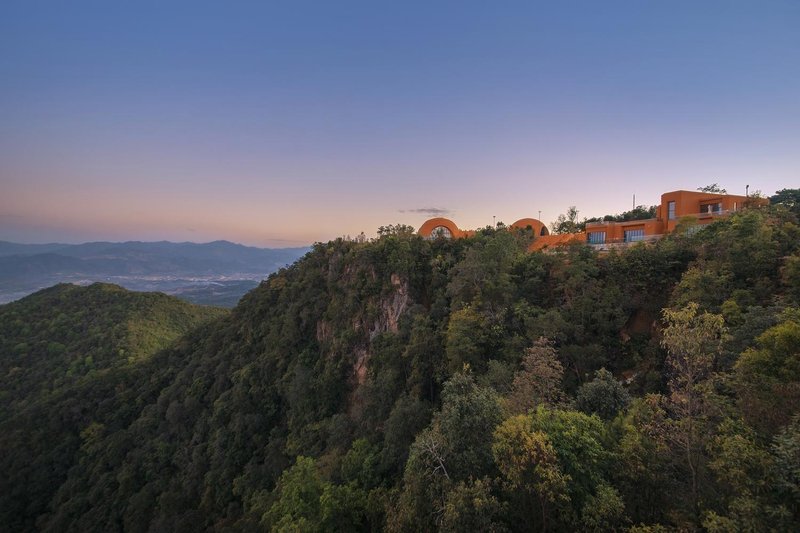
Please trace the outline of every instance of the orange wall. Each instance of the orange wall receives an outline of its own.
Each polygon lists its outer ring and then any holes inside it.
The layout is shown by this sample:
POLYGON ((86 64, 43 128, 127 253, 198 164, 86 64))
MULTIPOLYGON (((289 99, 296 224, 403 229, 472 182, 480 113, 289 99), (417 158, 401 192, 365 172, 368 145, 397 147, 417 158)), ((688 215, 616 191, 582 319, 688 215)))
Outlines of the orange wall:
POLYGON ((686 216, 694 216, 698 218, 698 223, 702 224, 711 222, 715 216, 739 210, 752 205, 765 205, 769 200, 737 195, 719 194, 694 191, 685 191, 681 190, 662 194, 659 215, 665 223, 665 232, 670 232, 674 230, 680 218, 686 216), (710 203, 721 203, 721 213, 711 214, 701 213, 701 207, 710 203), (675 216, 671 220, 668 216, 668 205, 670 201, 675 201, 675 216))

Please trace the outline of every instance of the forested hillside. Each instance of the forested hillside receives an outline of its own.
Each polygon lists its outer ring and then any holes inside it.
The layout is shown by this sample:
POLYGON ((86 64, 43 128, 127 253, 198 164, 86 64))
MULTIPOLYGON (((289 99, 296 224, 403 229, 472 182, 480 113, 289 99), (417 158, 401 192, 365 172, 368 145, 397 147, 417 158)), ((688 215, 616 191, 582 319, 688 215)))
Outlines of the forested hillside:
MULTIPOLYGON (((227 314, 223 309, 196 306, 162 294, 131 292, 114 285, 96 284, 86 287, 62 284, 0 307, 0 473, 0 530, 19 530, 31 528, 36 515, 42 512, 56 488, 63 482, 80 446, 81 432, 98 419, 125 425, 135 416, 138 405, 127 403, 151 389, 146 382, 157 376, 136 373, 140 364, 187 333, 227 314)), ((157 393, 160 385, 151 390, 157 393)))
MULTIPOLYGON (((0 528, 54 531, 531 531, 798 530, 800 524, 800 238, 797 214, 780 206, 734 214, 698 231, 689 225, 663 240, 602 255, 580 244, 553 254, 525 253, 530 235, 487 228, 469 239, 424 241, 404 226, 385 227, 374 242, 337 241, 317 245, 299 262, 272 275, 228 314, 156 353, 100 372, 61 366, 47 367, 46 383, 25 385, 36 394, 0 425, 5 487, 0 487, 0 528), (58 422, 47 415, 73 402, 93 402, 91 410, 58 422), (69 425, 72 447, 41 422, 69 425), (14 457, 32 447, 47 456, 14 457), (49 388, 65 379, 70 387, 61 392, 49 388)), ((2 388, 7 391, 27 366, 4 336, 2 388)), ((41 315, 51 321, 77 312, 54 304, 41 315)), ((39 336, 35 344, 64 341, 39 336)))

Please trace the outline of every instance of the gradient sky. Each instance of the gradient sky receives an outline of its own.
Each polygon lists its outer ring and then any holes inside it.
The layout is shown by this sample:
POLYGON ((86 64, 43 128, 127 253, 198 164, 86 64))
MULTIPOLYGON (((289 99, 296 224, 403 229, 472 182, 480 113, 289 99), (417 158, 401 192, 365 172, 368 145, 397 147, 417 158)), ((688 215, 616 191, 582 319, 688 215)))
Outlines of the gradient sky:
POLYGON ((441 210, 464 229, 531 216, 548 222, 574 204, 585 217, 628 210, 635 192, 638 204, 658 204, 661 192, 718 183, 732 193, 800 187, 800 0, 478 2, 286 1, 282 2, 58 1, 0 1, 0 239, 22 242, 109 240, 228 240, 263 246, 293 246, 364 232, 371 237, 380 225, 400 222, 419 227, 432 210, 441 210))

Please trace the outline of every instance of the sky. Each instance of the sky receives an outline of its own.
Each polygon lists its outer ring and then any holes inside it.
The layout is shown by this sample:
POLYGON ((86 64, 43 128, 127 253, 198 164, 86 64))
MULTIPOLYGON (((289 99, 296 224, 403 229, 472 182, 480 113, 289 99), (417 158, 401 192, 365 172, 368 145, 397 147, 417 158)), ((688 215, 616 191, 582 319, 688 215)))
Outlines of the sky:
POLYGON ((380 225, 403 223, 418 227, 430 216, 447 216, 464 230, 533 216, 549 223, 573 204, 586 217, 623 212, 636 204, 657 205, 663 192, 717 183, 735 194, 800 187, 800 3, 796 0, 681 0, 473 2, 415 1, 152 2, 2 0, 0 4, 0 239, 18 242, 66 242, 142 240, 207 241, 223 239, 259 246, 297 246, 363 232, 372 237, 380 225))

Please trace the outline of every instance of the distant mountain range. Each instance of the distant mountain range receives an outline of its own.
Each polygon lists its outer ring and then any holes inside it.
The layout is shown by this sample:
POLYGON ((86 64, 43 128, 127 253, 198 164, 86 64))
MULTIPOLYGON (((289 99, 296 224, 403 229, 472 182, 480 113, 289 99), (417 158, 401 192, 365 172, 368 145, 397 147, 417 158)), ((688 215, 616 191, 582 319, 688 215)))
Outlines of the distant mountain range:
POLYGON ((159 291, 175 295, 195 303, 228 306, 233 306, 243 294, 257 285, 260 280, 282 267, 292 263, 305 254, 310 248, 258 248, 222 241, 199 244, 195 243, 149 242, 130 241, 121 243, 95 242, 80 244, 23 244, 0 241, 0 303, 9 302, 46 287, 63 282, 86 284, 97 281, 112 282, 132 290, 159 291))

